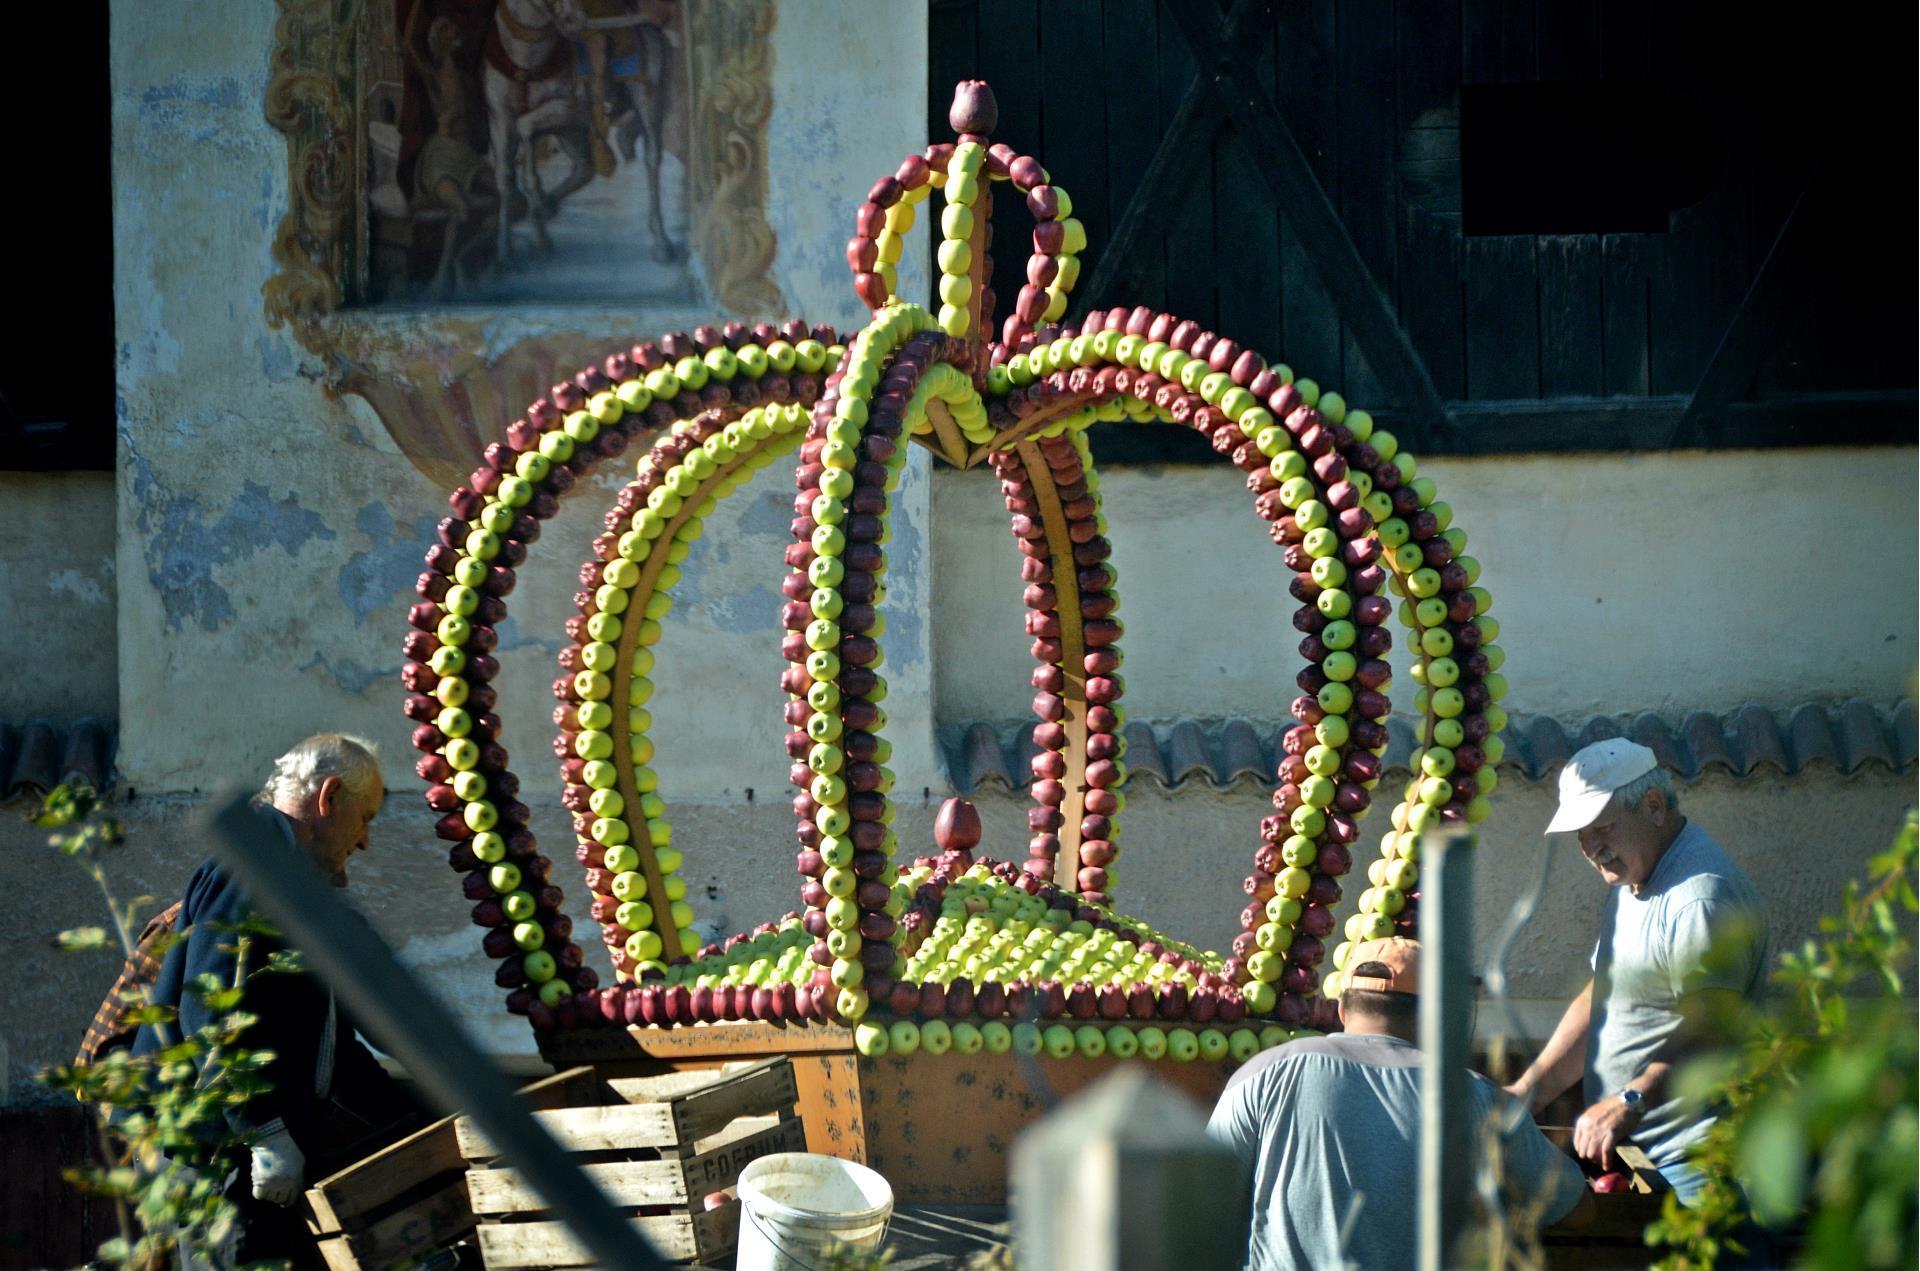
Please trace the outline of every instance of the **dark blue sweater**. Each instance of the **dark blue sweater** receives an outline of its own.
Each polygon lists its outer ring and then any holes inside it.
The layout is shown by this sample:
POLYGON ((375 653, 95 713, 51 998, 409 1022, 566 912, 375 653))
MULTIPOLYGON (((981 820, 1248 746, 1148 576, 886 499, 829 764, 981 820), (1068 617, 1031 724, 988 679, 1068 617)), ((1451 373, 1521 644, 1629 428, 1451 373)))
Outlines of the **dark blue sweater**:
MULTIPOLYGON (((258 1133, 279 1120, 309 1156, 324 1142, 333 1102, 345 1105, 373 1125, 383 1124, 406 1110, 406 1098, 359 1040, 346 1014, 333 1011, 328 987, 309 974, 269 973, 248 978, 240 1008, 258 1018, 239 1040, 244 1048, 274 1052, 260 1075, 272 1087, 226 1113, 232 1130, 239 1135, 258 1133)), ((197 993, 184 990, 204 974, 230 986, 240 971, 236 937, 227 927, 258 917, 241 884, 210 859, 198 867, 187 884, 175 930, 186 935, 170 948, 153 989, 155 1003, 178 1008, 179 1020, 171 1039, 191 1034, 216 1019, 197 993)), ((273 935, 250 934, 245 972, 257 972, 284 943, 273 935)), ((284 851, 299 852, 286 816, 267 807, 260 814, 276 823, 284 851)), ((133 1045, 135 1055, 160 1049, 160 1038, 151 1026, 142 1026, 133 1045)))

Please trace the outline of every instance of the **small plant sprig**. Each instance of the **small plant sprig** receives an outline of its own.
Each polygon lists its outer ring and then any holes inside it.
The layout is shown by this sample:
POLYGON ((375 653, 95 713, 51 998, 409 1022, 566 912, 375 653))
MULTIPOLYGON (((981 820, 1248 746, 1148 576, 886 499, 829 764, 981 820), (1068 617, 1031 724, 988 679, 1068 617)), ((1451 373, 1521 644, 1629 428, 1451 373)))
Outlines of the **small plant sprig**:
MULTIPOLYGON (((39 1081, 98 1109, 103 1163, 66 1169, 63 1174, 76 1189, 113 1200, 121 1233, 98 1249, 102 1264, 141 1269, 212 1266, 215 1251, 230 1235, 238 1212, 222 1192, 230 1162, 245 1144, 231 1129, 224 1113, 268 1088, 259 1074, 273 1054, 239 1045, 254 1017, 240 1009, 247 978, 264 972, 298 970, 291 956, 277 952, 260 967, 250 967, 255 940, 267 929, 244 924, 222 931, 234 939, 238 968, 231 984, 206 974, 184 987, 206 1006, 211 1022, 182 1036, 177 1008, 154 1002, 146 986, 126 994, 124 1024, 151 1026, 161 1044, 140 1057, 125 1048, 110 1051, 96 1062, 59 1065, 39 1074, 39 1081)), ((58 933, 53 942, 63 951, 83 952, 114 948, 132 956, 141 914, 155 903, 148 896, 121 903, 109 884, 104 858, 126 841, 121 824, 103 813, 97 792, 77 783, 51 790, 32 821, 51 832, 49 845, 79 863, 101 891, 111 926, 78 927, 58 933)), ((178 935, 167 933, 149 951, 159 957, 178 935)))
POLYGON ((1821 919, 1821 936, 1782 956, 1773 978, 1778 993, 1770 1009, 1756 1014, 1739 1042, 1683 1070, 1682 1087, 1691 1097, 1716 1099, 1725 1109, 1695 1153, 1708 1185, 1692 1209, 1668 1196, 1661 1218, 1646 1231, 1648 1243, 1669 1250, 1658 1266, 1668 1271, 1705 1271, 1718 1265, 1749 1203, 1757 1220, 1775 1228, 1807 1215, 1806 1265, 1846 1269, 1909 1268, 1916 1265, 1916 1155, 1919 1151, 1920 1051, 1911 1004, 1903 996, 1903 971, 1915 962, 1910 919, 1917 909, 1915 882, 1920 833, 1911 811, 1890 849, 1871 859, 1868 886, 1849 882, 1839 914, 1821 919))

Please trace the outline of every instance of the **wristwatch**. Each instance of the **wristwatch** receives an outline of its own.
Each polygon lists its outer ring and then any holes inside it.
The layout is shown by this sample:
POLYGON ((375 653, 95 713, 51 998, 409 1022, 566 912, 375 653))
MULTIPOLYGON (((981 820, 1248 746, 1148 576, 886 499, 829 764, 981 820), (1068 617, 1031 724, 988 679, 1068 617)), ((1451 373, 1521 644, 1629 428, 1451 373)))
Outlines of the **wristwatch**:
POLYGON ((1633 1087, 1629 1086, 1623 1088, 1619 1095, 1619 1097, 1628 1110, 1637 1115, 1643 1114, 1645 1110, 1645 1102, 1642 1093, 1633 1087))

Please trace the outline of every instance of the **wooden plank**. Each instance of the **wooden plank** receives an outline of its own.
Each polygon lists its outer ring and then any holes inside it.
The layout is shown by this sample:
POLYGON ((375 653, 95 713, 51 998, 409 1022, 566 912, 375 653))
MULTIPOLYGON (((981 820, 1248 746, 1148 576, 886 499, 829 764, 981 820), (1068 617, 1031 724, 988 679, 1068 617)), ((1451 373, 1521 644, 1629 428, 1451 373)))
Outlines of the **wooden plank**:
MULTIPOLYGON (((1399 315, 1413 348, 1425 365, 1438 393, 1447 400, 1464 397, 1464 327, 1462 316, 1458 86, 1461 74, 1461 0, 1400 0, 1395 14, 1398 150, 1396 165, 1399 207, 1399 315)), ((1404 440, 1418 450, 1426 439, 1411 435, 1404 440)))
POLYGON ((395 1198, 439 1175, 464 1170, 465 1161, 460 1152, 452 1118, 444 1118, 315 1183, 307 1192, 307 1203, 321 1231, 339 1231, 392 1203, 395 1198))
POLYGON ((1461 28, 1462 82, 1475 84, 1528 82, 1536 78, 1535 6, 1532 0, 1463 0, 1461 28))
POLYGON ((1543 397, 1603 395, 1603 309, 1599 235, 1545 236, 1537 240, 1538 289, 1540 313, 1541 389, 1543 397))
POLYGON ((625 1071, 638 1072, 695 1059, 719 1062, 748 1056, 853 1050, 850 1030, 836 1025, 821 1024, 787 1025, 755 1021, 737 1021, 669 1027, 630 1027, 624 1030, 602 1029, 541 1036, 542 1056, 554 1063, 589 1063, 606 1067, 611 1074, 623 1064, 637 1065, 625 1071))
POLYGON ((1729 165, 1719 185, 1696 204, 1673 213, 1666 241, 1668 267, 1654 272, 1651 311, 1651 390, 1654 394, 1688 392, 1696 388, 1750 286, 1746 252, 1745 190, 1741 174, 1729 165))
MULTIPOLYGON (((622 1105, 559 1109, 533 1114, 562 1148, 572 1152, 618 1150, 652 1146, 674 1146, 678 1141, 671 1104, 622 1105)), ((455 1121, 462 1154, 469 1161, 488 1160, 500 1154, 476 1122, 464 1116, 455 1121)))
POLYGON ((801 1056, 795 1059, 796 1081, 799 1091, 798 1109, 806 1131, 807 1151, 865 1164, 868 1160, 868 1135, 858 1055, 849 1050, 843 1053, 801 1056))
POLYGON ((364 1227, 322 1241, 322 1247, 329 1264, 371 1269, 389 1267, 457 1242, 475 1227, 463 1176, 450 1175, 446 1185, 399 1210, 364 1227), (352 1261, 341 1262, 342 1254, 352 1261))
POLYGON ((718 1069, 680 1071, 636 1077, 615 1077, 605 1082, 612 1100, 634 1103, 647 1102, 667 1102, 727 1081, 778 1068, 787 1062, 783 1056, 729 1063, 718 1069))
POLYGON ((1281 246, 1280 218, 1238 138, 1229 130, 1221 133, 1217 154, 1211 235, 1223 254, 1215 263, 1218 330, 1244 347, 1256 349, 1271 360, 1281 359, 1280 272, 1272 266, 1281 246))
POLYGON ((591 1066, 581 1065, 568 1068, 523 1086, 519 1092, 522 1099, 533 1111, 598 1102, 602 1084, 600 1074, 591 1066))
MULTIPOLYGON (((1464 297, 1461 279, 1463 248, 1458 216, 1440 216, 1419 208, 1408 208, 1405 235, 1406 256, 1402 282, 1402 312, 1410 340, 1432 376, 1437 390, 1453 400, 1464 396, 1466 391, 1464 297)), ((1412 450, 1431 449, 1427 436, 1413 433, 1404 439, 1412 450)))
MULTIPOLYGON (((1339 0, 1335 30, 1335 76, 1331 86, 1338 113, 1339 141, 1336 158, 1339 215, 1370 275, 1393 312, 1398 315, 1397 194, 1393 163, 1397 142, 1397 85, 1395 77, 1394 0, 1339 0)), ((1382 397, 1380 385, 1350 324, 1343 323, 1341 391, 1352 401, 1375 401, 1382 397)))
POLYGON ((936 452, 955 466, 964 465, 968 447, 964 437, 945 403, 939 399, 929 396, 926 405, 927 415, 939 444, 936 452))
MULTIPOLYGON (((1187 147, 1186 164, 1171 175, 1170 199, 1158 226, 1163 267, 1160 300, 1166 310, 1212 331, 1219 325, 1214 283, 1218 272, 1213 233, 1215 158, 1223 131, 1216 127, 1202 131, 1196 127, 1187 147)), ((1182 89, 1214 99, 1206 65, 1196 63, 1165 5, 1156 9, 1156 34, 1160 63, 1160 92, 1165 100, 1174 102, 1182 89)), ((1205 6, 1210 18, 1218 10, 1211 4, 1205 6)))
MULTIPOLYGON (((1331 0, 1312 0, 1283 7, 1274 35, 1272 52, 1277 84, 1274 101, 1313 170, 1323 183, 1337 183, 1339 172, 1331 157, 1338 132, 1334 101, 1325 90, 1333 75, 1335 17, 1331 0)), ((1286 362, 1298 375, 1331 387, 1342 381, 1342 328, 1339 312, 1286 207, 1280 207, 1279 285, 1281 296, 1281 342, 1273 356, 1286 362)))
MULTIPOLYGON (((955 83, 970 78, 995 78, 983 74, 978 63, 976 40, 978 4, 964 0, 928 5, 928 37, 927 136, 930 141, 950 140, 951 132, 947 118, 955 83)), ((996 99, 1002 104, 1002 119, 1007 119, 1007 102, 1002 85, 995 81, 996 99)))
POLYGON ((795 1114, 773 1118, 741 1117, 723 1132, 696 1145, 697 1151, 681 1160, 685 1188, 690 1201, 698 1202, 710 1194, 733 1186, 746 1166, 760 1157, 785 1152, 805 1152, 806 1135, 803 1121, 795 1114))
POLYGON ((1040 442, 1024 441, 1016 448, 1033 488, 1049 550, 1060 626, 1061 657, 1058 663, 1066 680, 1060 693, 1066 710, 1061 722, 1067 736, 1062 752, 1067 769, 1060 779, 1067 793, 1060 810, 1064 821, 1057 833, 1060 845, 1054 868, 1054 882, 1071 893, 1078 893, 1080 826, 1085 810, 1087 755, 1087 714, 1084 628, 1073 547, 1057 488, 1040 442))
POLYGON ((792 1107, 797 1097, 791 1065, 781 1058, 765 1066, 730 1074, 695 1091, 674 1099, 670 1104, 676 1143, 687 1144, 717 1132, 736 1117, 786 1111, 792 1107))
POLYGON ((1794 288, 1807 248, 1809 219, 1803 214, 1820 175, 1817 168, 1804 186, 1774 238, 1772 247, 1692 392, 1687 410, 1675 427, 1673 443, 1683 444, 1707 409, 1743 397, 1753 383, 1761 363, 1791 319, 1785 303, 1794 288))
MULTIPOLYGON (((1457 447, 1428 451, 1421 454, 1524 454, 1633 451, 1658 451, 1666 446, 1689 400, 1680 394, 1657 397, 1453 402, 1449 405, 1456 423, 1457 447)), ((1756 400, 1727 403, 1704 415, 1691 444, 1709 448, 1762 448, 1824 446, 1912 446, 1914 413, 1920 394, 1907 390, 1784 394, 1756 400)), ((1406 424, 1391 411, 1382 411, 1376 420, 1399 435, 1406 424)))
MULTIPOLYGON (((1171 143, 1176 155, 1191 142, 1173 137, 1167 121, 1159 116, 1154 86, 1158 82, 1153 0, 1107 0, 1100 6, 1105 75, 1112 88, 1102 93, 1106 118, 1104 145, 1107 174, 1109 219, 1107 231, 1098 239, 1090 238, 1072 312, 1082 316, 1090 306, 1123 303, 1151 303, 1140 295, 1142 276, 1159 272, 1148 264, 1161 258, 1157 238, 1145 238, 1154 248, 1125 262, 1134 275, 1116 289, 1113 275, 1101 275, 1134 202, 1151 188, 1143 182, 1156 156, 1171 143), (1101 290, 1092 288, 1093 279, 1101 279, 1101 290)), ((1212 103, 1211 94, 1201 94, 1199 100, 1212 103)), ((1157 219, 1144 222, 1157 228, 1157 219)))
MULTIPOLYGON (((573 1238, 565 1224, 557 1222, 482 1223, 475 1232, 486 1267, 493 1271, 509 1268, 576 1268, 596 1265, 587 1250, 573 1238)), ((703 1261, 732 1250, 737 1239, 738 1203, 717 1210, 695 1214, 637 1217, 630 1220, 631 1229, 645 1238, 659 1256, 671 1261, 703 1261)))
POLYGON ((1172 119, 1107 243, 1090 243, 1095 268, 1077 287, 1071 311, 1081 317, 1092 307, 1128 300, 1164 306, 1165 240, 1171 227, 1180 222, 1198 170, 1193 155, 1207 153, 1224 117, 1224 107, 1201 85, 1180 97, 1172 119), (1162 291, 1143 294, 1139 289, 1157 279, 1162 291))
POLYGON ((1466 352, 1466 388, 1469 398, 1520 398, 1540 395, 1538 294, 1535 276, 1535 239, 1529 235, 1468 237, 1464 245, 1466 352))
POLYGON ((1313 172, 1308 159, 1265 93, 1242 45, 1225 45, 1200 9, 1175 6, 1170 9, 1199 59, 1218 67, 1215 84, 1242 139, 1328 289, 1342 319, 1350 325, 1363 352, 1382 382, 1384 398, 1444 428, 1444 409, 1430 381, 1313 172))
POLYGON ((1651 390, 1651 268, 1654 260, 1664 260, 1663 246, 1646 234, 1611 234, 1601 236, 1602 342, 1602 395, 1647 395, 1651 390))
POLYGON ((1071 196, 1074 216, 1084 224, 1089 244, 1107 242, 1111 225, 1109 209, 1106 102, 1114 85, 1105 72, 1102 17, 1098 5, 1047 3, 1038 7, 1039 75, 1047 107, 1041 114, 1038 156, 1071 196))
MULTIPOLYGON (((805 1132, 799 1118, 742 1118, 709 1141, 707 1150, 683 1157, 583 1165, 583 1170, 617 1206, 643 1207, 699 1203, 708 1194, 731 1186, 748 1163, 770 1153, 805 1151, 805 1132)), ((546 1212, 546 1202, 511 1169, 474 1169, 465 1176, 474 1214, 483 1216, 546 1212)))

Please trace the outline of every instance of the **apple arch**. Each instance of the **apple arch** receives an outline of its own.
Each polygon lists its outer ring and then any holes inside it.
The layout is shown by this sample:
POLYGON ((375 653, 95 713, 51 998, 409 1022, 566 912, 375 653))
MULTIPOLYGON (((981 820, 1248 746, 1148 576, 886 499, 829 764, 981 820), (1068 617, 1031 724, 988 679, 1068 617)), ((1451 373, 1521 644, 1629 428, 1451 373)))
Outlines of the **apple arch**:
MULTIPOLYGON (((841 344, 831 329, 732 325, 643 343, 557 386, 512 426, 452 501, 411 616, 406 675, 421 776, 510 1006, 543 1027, 752 1018, 862 1022, 870 1013, 1222 1023, 1269 1016, 1285 1027, 1328 1023, 1322 971, 1353 843, 1383 775, 1394 593, 1413 653, 1420 749, 1346 940, 1417 929, 1418 836, 1439 823, 1484 818, 1501 754, 1498 625, 1450 511, 1394 437, 1336 395, 1189 321, 1143 308, 1112 308, 1060 327, 1085 234, 1038 161, 987 141, 994 111, 984 85, 963 85, 952 117, 959 140, 910 156, 859 208, 846 256, 874 320, 841 344), (1126 779, 1120 605, 1087 425, 1122 420, 1193 427, 1236 466, 1289 569, 1302 659, 1272 807, 1255 831, 1238 937, 1225 953, 1199 951, 1113 909, 1126 779), (651 761, 651 651, 704 514, 758 470, 798 450, 782 644, 802 910, 700 950, 651 761), (889 504, 911 440, 964 467, 986 462, 997 472, 1019 550, 1035 672, 1031 835, 1023 864, 973 858, 978 831, 943 825, 941 853, 897 864, 882 669, 889 504), (571 484, 640 437, 651 442, 582 569, 555 694, 556 750, 592 908, 621 982, 604 988, 583 961, 497 739, 491 644, 517 566, 571 484), (1025 287, 991 343, 991 183, 1011 181, 1036 219, 1025 287), (937 312, 897 299, 893 271, 920 204, 943 191, 937 312)), ((885 1031, 866 1027, 862 1045, 885 1048, 885 1031)))

